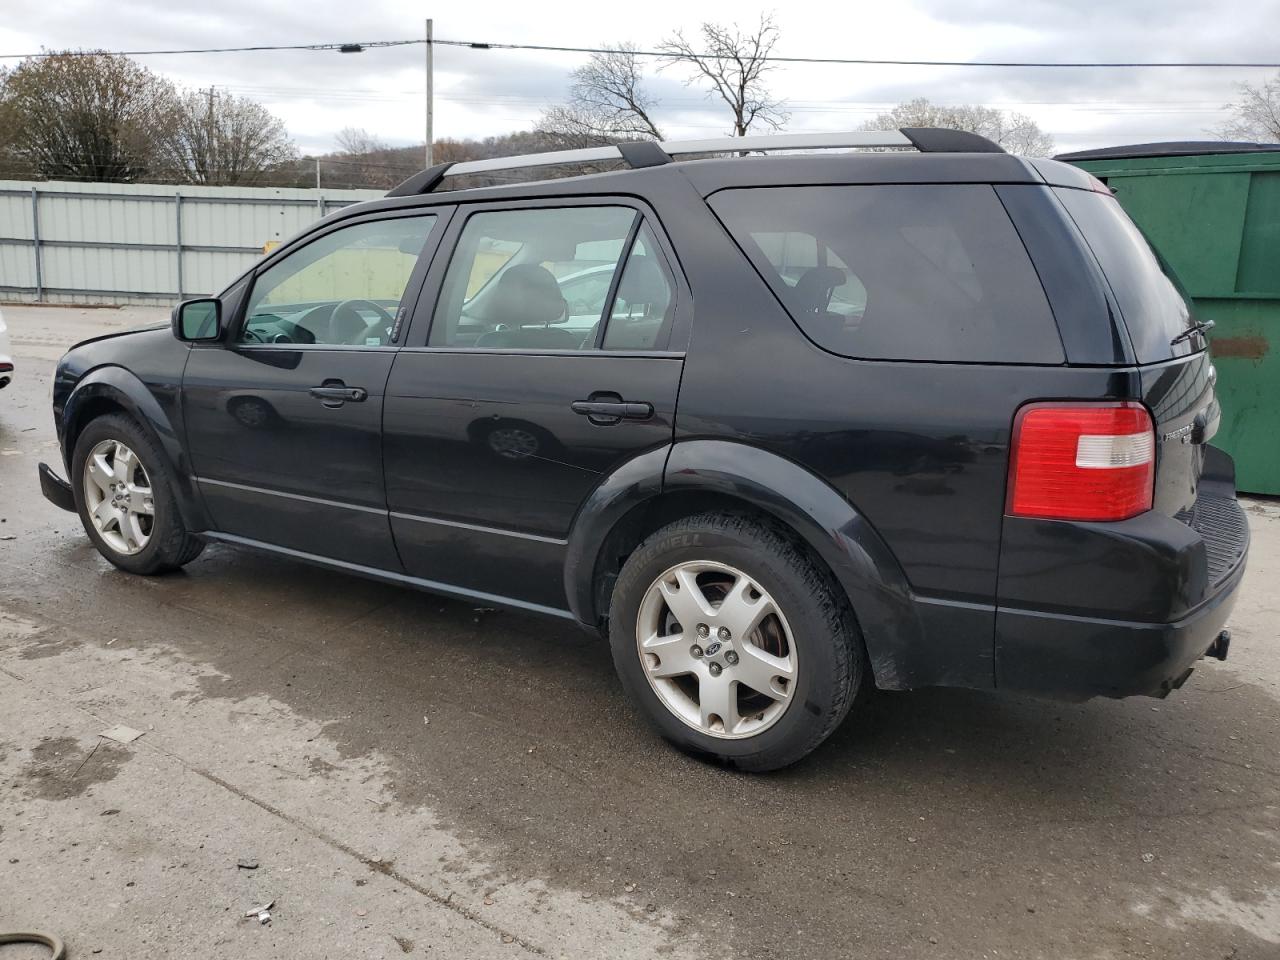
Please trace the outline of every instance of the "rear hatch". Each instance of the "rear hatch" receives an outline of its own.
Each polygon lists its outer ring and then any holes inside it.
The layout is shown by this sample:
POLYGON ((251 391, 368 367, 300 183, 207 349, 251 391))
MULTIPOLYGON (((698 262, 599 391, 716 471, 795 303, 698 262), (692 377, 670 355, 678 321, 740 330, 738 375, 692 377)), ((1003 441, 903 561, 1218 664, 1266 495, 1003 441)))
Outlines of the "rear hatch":
POLYGON ((1248 535, 1243 514, 1235 503, 1234 473, 1230 457, 1208 445, 1219 427, 1220 411, 1214 388, 1216 374, 1191 304, 1174 275, 1107 189, 1100 184, 1093 191, 1060 187, 1053 189, 1090 247, 1106 279, 1139 368, 1141 396, 1155 422, 1156 466, 1153 508, 1192 526, 1205 540, 1211 585, 1224 578, 1247 549, 1248 535))
POLYGON ((1194 507, 1205 458, 1205 447, 1217 430, 1220 414, 1214 391, 1215 374, 1202 332, 1198 331, 1192 309, 1175 277, 1113 197, 1098 190, 1054 189, 1091 249, 1107 281, 1140 370, 1142 398, 1155 419, 1157 464, 1154 508, 1171 516, 1194 507))

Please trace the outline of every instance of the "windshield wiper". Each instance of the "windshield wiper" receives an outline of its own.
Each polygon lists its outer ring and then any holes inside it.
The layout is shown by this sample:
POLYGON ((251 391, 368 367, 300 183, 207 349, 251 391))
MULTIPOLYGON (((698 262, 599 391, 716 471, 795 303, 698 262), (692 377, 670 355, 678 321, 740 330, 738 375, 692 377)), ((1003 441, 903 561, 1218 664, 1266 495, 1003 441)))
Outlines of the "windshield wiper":
POLYGON ((1194 335, 1198 334, 1203 335, 1215 326, 1214 320, 1197 320, 1186 330, 1171 339, 1170 344, 1172 346, 1190 338, 1194 335))

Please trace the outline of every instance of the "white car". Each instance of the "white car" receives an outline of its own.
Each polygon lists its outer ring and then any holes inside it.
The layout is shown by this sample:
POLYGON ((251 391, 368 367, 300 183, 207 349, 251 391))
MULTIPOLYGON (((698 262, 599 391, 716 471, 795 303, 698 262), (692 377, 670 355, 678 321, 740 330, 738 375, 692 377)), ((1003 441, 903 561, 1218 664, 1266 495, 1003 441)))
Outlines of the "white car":
POLYGON ((14 368, 7 326, 4 320, 2 311, 0 314, 0 389, 9 385, 14 368))

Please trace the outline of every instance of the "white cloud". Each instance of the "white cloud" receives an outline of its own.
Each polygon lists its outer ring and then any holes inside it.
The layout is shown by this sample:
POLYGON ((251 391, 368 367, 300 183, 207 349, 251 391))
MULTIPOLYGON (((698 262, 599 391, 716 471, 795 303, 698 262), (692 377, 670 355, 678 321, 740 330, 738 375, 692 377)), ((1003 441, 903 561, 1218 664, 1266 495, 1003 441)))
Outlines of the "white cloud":
MULTIPOLYGON (((777 11, 781 54, 905 59, 1182 60, 1274 60, 1274 24, 1280 21, 1280 0, 1115 0, 1104 8, 1036 0, 910 0, 892 5, 798 5, 777 11)), ((783 65, 772 73, 773 90, 790 105, 793 130, 848 129, 903 99, 921 95, 942 103, 979 102, 1030 114, 1067 149, 1146 140, 1202 138, 1221 119, 1222 105, 1234 97, 1234 84, 1267 75, 1259 70, 1049 70, 783 65)), ((397 0, 314 0, 306 5, 269 0, 233 0, 189 6, 160 0, 65 1, 9 0, 0 38, 2 53, 74 46, 124 49, 359 41, 420 37, 423 5, 397 0)), ((421 142, 424 123, 423 47, 411 46, 358 53, 278 52, 147 58, 147 65, 190 87, 216 85, 259 99, 280 115, 304 150, 330 150, 336 132, 346 126, 362 127, 392 143, 421 142)), ((436 21, 437 38, 583 46, 626 40, 651 48, 677 26, 693 32, 699 19, 754 20, 738 3, 715 0, 693 6, 660 0, 642 6, 591 4, 531 4, 494 0, 482 5, 450 5, 436 21)), ((565 96, 568 72, 584 58, 577 55, 438 47, 436 57, 436 132, 438 136, 482 136, 529 128, 544 108, 565 96)), ((703 135, 728 130, 725 117, 674 69, 652 73, 660 121, 674 135, 703 135)))

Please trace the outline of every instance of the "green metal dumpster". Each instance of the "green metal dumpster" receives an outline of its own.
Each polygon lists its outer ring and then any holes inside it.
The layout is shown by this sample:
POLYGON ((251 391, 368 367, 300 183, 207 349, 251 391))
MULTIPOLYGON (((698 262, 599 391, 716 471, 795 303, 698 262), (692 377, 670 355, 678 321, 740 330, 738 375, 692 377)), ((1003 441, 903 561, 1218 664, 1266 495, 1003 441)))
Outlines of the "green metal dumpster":
POLYGON ((1280 144, 1195 143, 1191 144, 1147 144, 1058 156, 1103 180, 1172 268, 1194 302, 1196 316, 1216 322, 1208 338, 1218 376, 1217 390, 1223 412, 1220 430, 1214 442, 1235 457, 1239 490, 1280 495, 1280 144))

